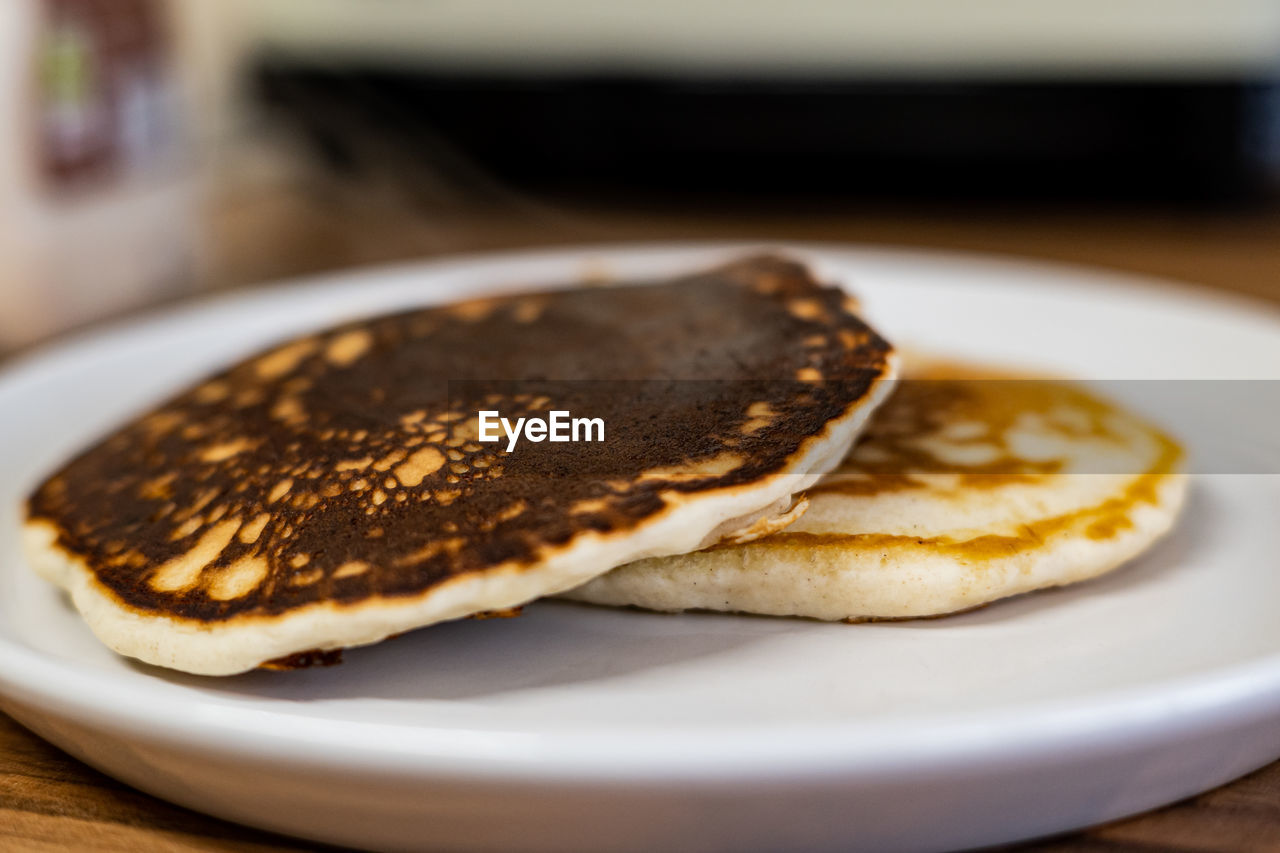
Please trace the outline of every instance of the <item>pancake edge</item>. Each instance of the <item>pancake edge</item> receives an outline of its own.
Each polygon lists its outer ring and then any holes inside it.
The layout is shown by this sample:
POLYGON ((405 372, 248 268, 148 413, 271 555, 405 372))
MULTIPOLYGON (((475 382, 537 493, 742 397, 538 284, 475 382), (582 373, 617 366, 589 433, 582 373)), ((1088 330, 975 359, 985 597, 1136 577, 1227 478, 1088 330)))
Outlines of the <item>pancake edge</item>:
POLYGON ((1187 473, 1163 473, 1155 487, 1155 501, 1136 504, 1127 516, 1131 526, 1103 540, 1072 534, 1057 537, 1047 550, 986 559, 978 569, 923 545, 910 545, 913 560, 895 565, 884 562, 881 552, 870 549, 854 555, 833 545, 828 559, 820 546, 811 551, 809 566, 786 565, 769 547, 767 539, 744 546, 679 557, 663 566, 623 566, 559 597, 596 605, 632 607, 663 612, 717 611, 852 622, 933 618, 969 610, 1009 597, 1093 579, 1121 567, 1150 548, 1172 529, 1185 503, 1189 481, 1187 473))

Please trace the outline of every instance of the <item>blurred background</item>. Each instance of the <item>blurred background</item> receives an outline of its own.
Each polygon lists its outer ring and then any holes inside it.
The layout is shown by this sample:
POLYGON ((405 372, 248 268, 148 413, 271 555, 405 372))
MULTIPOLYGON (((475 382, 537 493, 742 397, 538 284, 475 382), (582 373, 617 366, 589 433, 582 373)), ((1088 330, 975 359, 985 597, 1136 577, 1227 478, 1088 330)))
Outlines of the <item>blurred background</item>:
POLYGON ((637 4, 553 0, 6 0, 0 6, 0 355, 86 322, 197 293, 299 274, 464 251, 605 241, 723 238, 850 241, 1001 252, 1154 273, 1280 301, 1280 0, 976 0, 726 2, 722 0, 652 0, 637 4))

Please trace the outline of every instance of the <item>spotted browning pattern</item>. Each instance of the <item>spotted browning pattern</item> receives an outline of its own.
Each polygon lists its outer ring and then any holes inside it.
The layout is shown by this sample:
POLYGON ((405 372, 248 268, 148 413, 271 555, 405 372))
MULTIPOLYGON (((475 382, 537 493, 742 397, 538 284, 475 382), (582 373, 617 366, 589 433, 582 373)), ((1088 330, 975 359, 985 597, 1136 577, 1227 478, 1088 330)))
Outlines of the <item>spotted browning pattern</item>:
POLYGON ((346 603, 423 594, 451 577, 528 564, 584 535, 624 535, 685 494, 750 483, 785 467, 806 441, 861 400, 885 367, 888 345, 851 313, 847 296, 815 282, 801 265, 762 256, 678 280, 477 300, 364 321, 284 344, 209 379, 90 448, 42 484, 29 501, 29 516, 55 525, 62 548, 85 560, 98 579, 128 607, 206 621, 278 614, 319 601, 346 603), (560 409, 606 421, 605 443, 521 443, 509 454, 502 443, 480 443, 476 412, 483 407, 512 418, 560 409))
MULTIPOLYGON (((838 493, 862 496, 914 488, 938 488, 937 475, 953 475, 956 489, 989 489, 1016 483, 1042 483, 1076 468, 1080 473, 1141 473, 1132 467, 1149 461, 1134 444, 1136 419, 1068 382, 978 372, 973 369, 937 365, 928 370, 913 371, 877 415, 845 462, 808 494, 838 493), (1054 436, 1059 444, 1041 443, 1041 452, 1031 455, 1017 446, 1017 436, 1054 436), (1100 443, 1114 449, 1119 460, 1087 451, 1100 443)), ((1176 445, 1166 437, 1145 427, 1137 431, 1161 447, 1160 455, 1177 452, 1176 445)))
POLYGON ((977 536, 950 535, 921 537, 867 532, 815 532, 806 530, 806 519, 760 543, 778 549, 810 549, 822 547, 892 550, 921 548, 971 562, 1002 557, 1043 546, 1048 537, 1070 532, 1101 541, 1132 527, 1132 508, 1139 503, 1157 503, 1159 485, 1177 469, 1183 454, 1177 443, 1150 425, 1069 383, 1000 374, 961 366, 937 365, 912 372, 883 406, 844 463, 806 493, 810 501, 871 500, 878 496, 915 491, 931 502, 970 498, 977 492, 1024 487, 1050 487, 1062 477, 1108 474, 1125 476, 1126 482, 1118 492, 1097 505, 1019 525, 1017 529, 977 536))

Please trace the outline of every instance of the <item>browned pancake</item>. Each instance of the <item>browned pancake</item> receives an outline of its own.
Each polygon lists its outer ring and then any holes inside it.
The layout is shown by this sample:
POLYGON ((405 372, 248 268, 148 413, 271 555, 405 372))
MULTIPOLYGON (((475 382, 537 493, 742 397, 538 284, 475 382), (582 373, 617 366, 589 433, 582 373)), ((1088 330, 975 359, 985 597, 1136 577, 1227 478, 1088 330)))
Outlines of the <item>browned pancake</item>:
POLYGON ((30 552, 39 571, 65 586, 102 639, 123 654, 193 672, 236 672, 289 654, 370 642, 435 621, 510 607, 575 585, 633 558, 688 551, 785 506, 791 494, 840 460, 891 371, 890 346, 853 313, 845 293, 820 285, 799 263, 763 256, 675 280, 484 299, 361 321, 285 343, 203 382, 88 449, 44 482, 29 500, 30 552), (559 410, 605 422, 604 442, 481 443, 477 414, 483 408, 513 418, 559 410))

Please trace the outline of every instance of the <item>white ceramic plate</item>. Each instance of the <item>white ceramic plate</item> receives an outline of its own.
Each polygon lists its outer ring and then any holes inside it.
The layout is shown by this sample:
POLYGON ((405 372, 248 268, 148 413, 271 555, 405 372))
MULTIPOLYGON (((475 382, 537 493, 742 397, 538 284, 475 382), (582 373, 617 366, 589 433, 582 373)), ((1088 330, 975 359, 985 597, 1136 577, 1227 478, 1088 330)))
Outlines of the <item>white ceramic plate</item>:
MULTIPOLYGON (((996 843, 1079 827, 1144 810, 1215 786, 1280 756, 1280 476, 1200 475, 1178 532, 1134 565, 1101 580, 938 621, 855 626, 721 615, 666 616, 539 602, 517 620, 449 623, 354 653, 333 669, 203 680, 130 664, 101 647, 61 598, 24 568, 16 540, 19 500, 50 467, 106 428, 209 369, 279 337, 367 312, 576 277, 584 272, 664 273, 720 259, 733 247, 669 246, 494 256, 359 273, 207 301, 93 334, 29 357, 0 379, 0 704, 28 727, 94 766, 160 797, 237 821, 320 840, 378 848, 566 850, 933 849, 996 843)), ((1208 299, 1178 288, 1070 269, 935 254, 809 247, 823 273, 850 280, 887 337, 934 351, 1097 378, 1276 378, 1280 371, 1280 317, 1264 308, 1208 299)), ((1237 419, 1224 411, 1221 428, 1256 447, 1275 447, 1276 418, 1237 419)))

